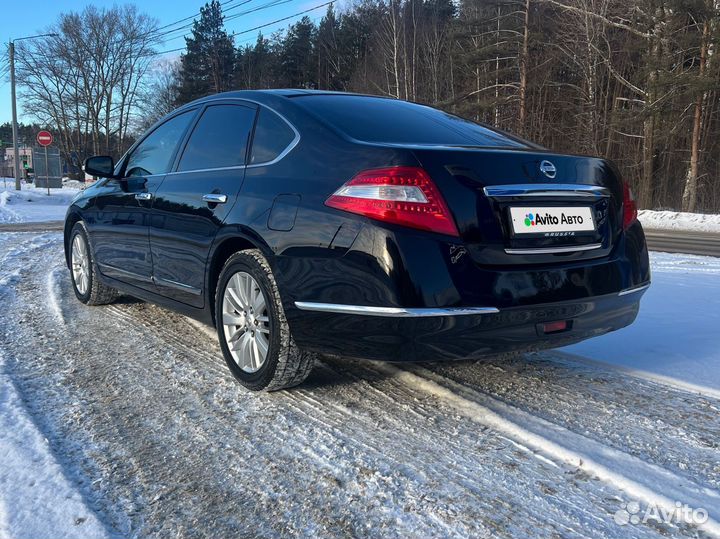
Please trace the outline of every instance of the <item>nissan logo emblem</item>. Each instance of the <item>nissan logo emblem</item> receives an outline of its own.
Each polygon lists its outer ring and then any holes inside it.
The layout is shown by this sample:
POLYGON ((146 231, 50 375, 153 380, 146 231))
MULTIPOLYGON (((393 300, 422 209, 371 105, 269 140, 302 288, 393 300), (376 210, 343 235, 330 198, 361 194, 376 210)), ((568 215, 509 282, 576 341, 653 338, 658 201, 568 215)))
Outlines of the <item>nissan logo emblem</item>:
POLYGON ((539 168, 541 172, 547 177, 553 180, 556 176, 557 171, 555 166, 552 162, 545 160, 541 161, 539 168))

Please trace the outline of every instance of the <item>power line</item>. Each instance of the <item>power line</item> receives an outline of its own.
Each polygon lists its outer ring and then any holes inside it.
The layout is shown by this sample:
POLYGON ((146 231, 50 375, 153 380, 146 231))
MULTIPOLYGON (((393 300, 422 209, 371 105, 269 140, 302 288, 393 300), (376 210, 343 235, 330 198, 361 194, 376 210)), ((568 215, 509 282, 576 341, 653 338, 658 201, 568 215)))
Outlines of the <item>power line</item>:
MULTIPOLYGON (((155 33, 170 27, 189 20, 194 19, 201 13, 199 11, 194 14, 190 16, 186 17, 165 25, 155 29, 151 34, 155 33)), ((237 0, 226 0, 220 3, 221 8, 227 4, 237 0)), ((227 8, 229 10, 249 2, 252 0, 245 0, 238 5, 227 8)), ((168 33, 181 29, 177 28, 166 32, 168 33)), ((186 26, 190 26, 191 24, 186 26)))
MULTIPOLYGON (((238 18, 245 15, 290 2, 295 0, 271 0, 271 1, 257 7, 240 12, 224 18, 224 22, 238 18)), ((189 28, 193 23, 169 31, 163 34, 156 36, 158 38, 181 30, 181 34, 165 39, 162 41, 169 42, 186 36, 185 28, 189 28)), ((242 2, 230 8, 232 9, 239 7, 253 0, 245 0, 242 2)))
POLYGON ((234 14, 225 18, 225 22, 238 18, 242 16, 268 8, 294 1, 295 0, 272 0, 272 1, 252 9, 246 10, 242 12, 234 14))
MULTIPOLYGON (((162 41, 171 41, 182 37, 186 34, 186 30, 192 27, 198 14, 164 26, 163 26, 148 34, 158 39, 176 32, 181 32, 181 34, 162 41), (193 19, 189 23, 173 28, 153 36, 153 33, 189 19, 193 19)), ((243 0, 238 3, 228 7, 223 10, 223 17, 224 21, 231 20, 247 14, 278 5, 293 0, 274 0, 255 8, 247 10, 227 16, 225 14, 232 10, 247 4, 254 0, 243 0)), ((227 0, 219 5, 223 6, 228 3, 236 0, 227 0)))
POLYGON ((230 34, 230 38, 239 35, 240 35, 264 28, 271 25, 291 19, 295 17, 315 10, 332 4, 338 0, 331 0, 329 1, 318 5, 308 9, 283 18, 261 25, 245 30, 237 32, 230 34))
POLYGON ((151 53, 144 56, 148 56, 146 57, 156 56, 173 52, 176 52, 181 51, 186 49, 186 47, 185 46, 177 48, 153 53, 151 53))
MULTIPOLYGON (((245 30, 234 32, 228 36, 231 37, 244 34, 264 28, 293 18, 335 3, 338 0, 330 0, 330 1, 317 5, 313 7, 293 14, 255 27, 245 30)), ((177 52, 185 49, 187 47, 180 47, 172 49, 158 52, 146 55, 149 56, 153 56, 165 54, 173 52, 177 52)), ((291 0, 278 0, 284 3, 291 0)))
MULTIPOLYGON (((240 42, 236 43, 236 48, 241 48, 239 47, 245 46, 256 41, 257 37, 252 37, 240 42)), ((315 23, 320 20, 325 16, 323 15, 319 16, 318 16, 311 19, 312 22, 315 23)))
MULTIPOLYGON (((184 37, 187 33, 187 29, 191 28, 195 22, 194 17, 191 22, 182 26, 169 30, 158 35, 153 37, 159 39, 174 33, 179 32, 181 33, 172 37, 166 37, 165 39, 161 39, 162 41, 167 42, 175 40, 184 37)), ((239 7, 248 3, 253 0, 244 0, 237 4, 232 6, 224 11, 224 14, 231 9, 239 7)), ((245 12, 240 13, 244 14, 245 12)))

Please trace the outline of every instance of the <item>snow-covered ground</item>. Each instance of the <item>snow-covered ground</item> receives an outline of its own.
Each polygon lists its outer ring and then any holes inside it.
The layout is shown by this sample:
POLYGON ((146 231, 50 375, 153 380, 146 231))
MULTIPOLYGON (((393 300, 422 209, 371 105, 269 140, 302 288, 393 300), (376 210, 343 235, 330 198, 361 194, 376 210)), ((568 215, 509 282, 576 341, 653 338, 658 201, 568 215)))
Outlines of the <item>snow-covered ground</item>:
POLYGON ((88 508, 80 492, 66 477, 61 463, 57 461, 47 440, 34 423, 15 387, 10 376, 3 373, 4 365, 3 354, 0 350, 0 453, 2 460, 0 467, 0 536, 4 539, 17 539, 104 538, 110 536, 92 510, 88 508))
POLYGON ((703 214, 669 211, 639 210, 638 217, 644 228, 658 230, 679 230, 691 232, 709 232, 720 233, 720 214, 703 214))
POLYGON ((719 340, 709 331, 717 325, 717 283, 720 264, 716 259, 652 253, 654 281, 636 325, 613 336, 619 340, 593 348, 543 352, 471 363, 390 364, 325 357, 305 384, 293 390, 267 394, 251 394, 234 382, 224 365, 212 331, 162 308, 125 298, 108 307, 85 307, 74 298, 63 259, 60 233, 7 233, 0 235, 0 340, 2 352, 2 414, 13 418, 0 422, 0 436, 17 425, 19 439, 29 438, 27 459, 45 449, 31 479, 26 468, 6 466, 0 474, 1 536, 32 537, 38 531, 6 516, 20 506, 47 519, 39 525, 57 530, 57 536, 108 536, 416 537, 590 537, 595 538, 720 537, 720 398, 713 391, 712 375, 720 370, 719 340), (708 520, 692 524, 644 518, 650 509, 673 511, 678 503, 709 512, 708 520), (56 504, 60 512, 43 512, 44 503, 56 504), (652 355, 668 370, 653 370, 652 355), (693 376, 682 378, 681 360, 693 376), (25 491, 9 485, 31 484, 25 491))
POLYGON ((63 189, 50 189, 49 197, 46 188, 35 188, 33 184, 22 183, 22 190, 18 192, 14 187, 14 180, 10 178, 0 178, 0 223, 36 222, 45 221, 63 220, 67 209, 73 198, 79 191, 81 183, 73 181, 64 183, 63 189))

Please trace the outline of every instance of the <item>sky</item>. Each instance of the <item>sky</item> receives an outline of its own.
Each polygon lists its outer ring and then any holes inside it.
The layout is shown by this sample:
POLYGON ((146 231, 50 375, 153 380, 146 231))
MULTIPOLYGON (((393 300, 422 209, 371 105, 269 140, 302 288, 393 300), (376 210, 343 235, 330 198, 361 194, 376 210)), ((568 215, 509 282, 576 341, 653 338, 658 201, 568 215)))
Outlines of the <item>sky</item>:
MULTIPOLYGON (((205 4, 205 0, 139 0, 126 2, 115 0, 57 0, 2 0, 2 7, 0 17, 0 43, 5 44, 10 40, 41 33, 56 22, 61 13, 82 11, 86 6, 93 5, 100 8, 131 3, 138 5, 141 11, 157 19, 159 26, 164 26, 184 18, 199 15, 199 9, 205 4)), ((239 32, 277 20, 311 8, 325 2, 327 0, 288 0, 281 4, 251 12, 228 21, 225 25, 228 32, 239 32)), ((11 120, 11 104, 9 74, 0 78, 0 124, 11 120)), ((228 16, 263 6, 272 0, 221 0, 228 16)), ((171 50, 184 46, 183 30, 168 35, 170 39, 161 46, 159 50, 171 50)), ((288 20, 261 29, 265 36, 279 29, 283 29, 303 15, 299 15, 288 20)), ((236 46, 254 42, 257 37, 257 30, 237 36, 235 40, 236 46)), ((0 73, 7 63, 7 46, 0 46, 0 73)), ((325 12, 326 6, 306 14, 313 20, 318 20, 325 12)), ((27 122, 32 120, 23 114, 22 101, 18 99, 18 120, 27 122)), ((157 58, 171 58, 179 55, 182 51, 169 53, 157 58)), ((190 20, 177 25, 181 26, 190 20)))

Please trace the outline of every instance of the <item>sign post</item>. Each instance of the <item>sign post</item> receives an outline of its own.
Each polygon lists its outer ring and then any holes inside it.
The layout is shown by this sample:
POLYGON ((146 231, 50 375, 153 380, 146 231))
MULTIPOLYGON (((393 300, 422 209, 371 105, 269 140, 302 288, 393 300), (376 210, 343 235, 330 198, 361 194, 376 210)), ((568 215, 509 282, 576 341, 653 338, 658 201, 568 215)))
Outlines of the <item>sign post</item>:
POLYGON ((36 139, 39 145, 44 147, 45 161, 45 171, 47 186, 47 193, 50 197, 50 186, 49 175, 48 158, 47 147, 52 144, 53 140, 52 134, 48 131, 42 131, 38 132, 36 139))
MULTIPOLYGON (((4 189, 6 189, 7 178, 6 178, 4 174, 3 177, 4 189)), ((3 164, 5 161, 5 156, 4 152, 0 154, 3 164)), ((0 138, 0 152, 2 152, 3 148, 3 142, 0 138)))

